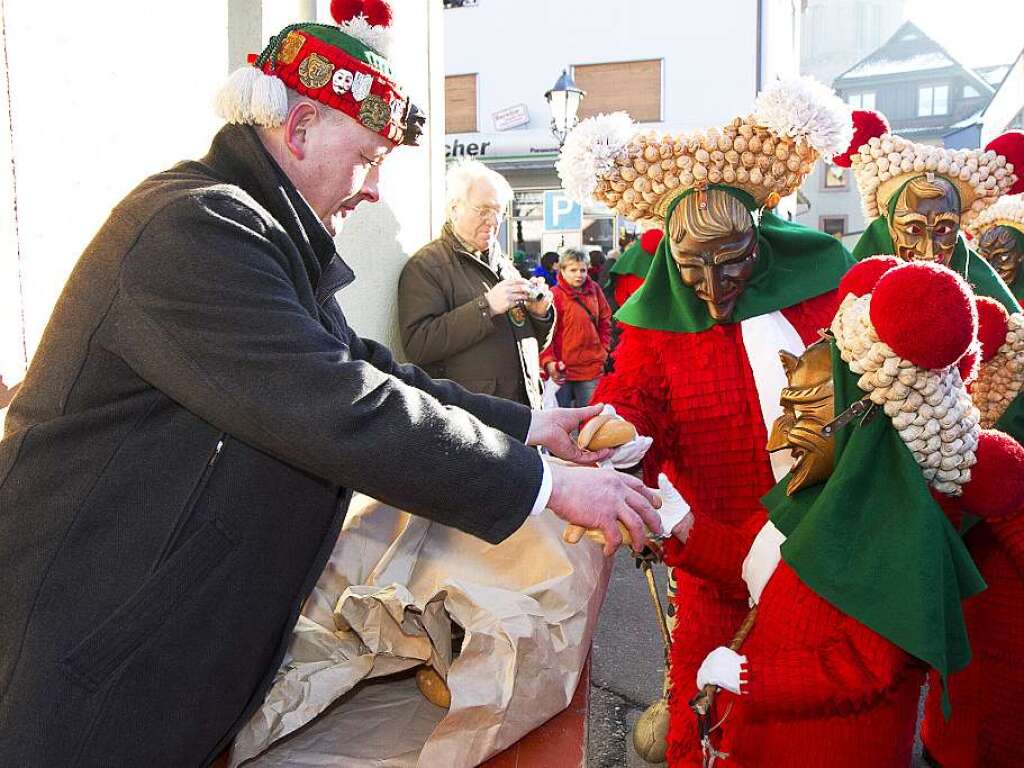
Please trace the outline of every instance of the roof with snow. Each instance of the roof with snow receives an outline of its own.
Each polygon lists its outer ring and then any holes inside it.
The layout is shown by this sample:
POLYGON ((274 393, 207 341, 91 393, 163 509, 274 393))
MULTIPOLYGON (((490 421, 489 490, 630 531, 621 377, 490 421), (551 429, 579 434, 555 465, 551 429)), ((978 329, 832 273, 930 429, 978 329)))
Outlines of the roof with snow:
POLYGON ((991 95, 995 89, 987 79, 974 70, 964 67, 940 45, 909 20, 903 24, 884 44, 837 77, 833 84, 837 89, 850 86, 852 81, 868 78, 905 75, 922 72, 934 72, 956 68, 976 83, 980 94, 991 95))
POLYGON ((993 88, 997 88, 1002 82, 1012 65, 1010 64, 1002 64, 983 67, 975 67, 975 72, 988 82, 993 88))

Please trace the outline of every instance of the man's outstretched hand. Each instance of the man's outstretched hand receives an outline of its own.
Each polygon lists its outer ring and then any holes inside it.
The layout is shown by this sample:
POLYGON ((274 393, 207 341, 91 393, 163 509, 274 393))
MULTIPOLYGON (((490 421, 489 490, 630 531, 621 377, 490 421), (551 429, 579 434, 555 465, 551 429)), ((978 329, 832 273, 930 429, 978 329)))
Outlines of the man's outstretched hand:
POLYGON ((612 450, 589 451, 581 450, 577 445, 571 433, 579 428, 582 423, 601 413, 603 405, 593 405, 581 408, 557 408, 533 411, 530 425, 526 441, 527 445, 544 447, 554 456, 576 464, 595 464, 611 455, 612 450))
POLYGON ((614 470, 566 466, 551 462, 549 466, 552 474, 552 492, 547 506, 557 515, 568 522, 589 529, 599 529, 604 534, 606 555, 612 555, 623 541, 617 522, 621 521, 630 533, 635 551, 640 552, 647 544, 647 529, 656 535, 662 535, 660 516, 656 510, 662 504, 656 492, 648 488, 637 478, 614 470))

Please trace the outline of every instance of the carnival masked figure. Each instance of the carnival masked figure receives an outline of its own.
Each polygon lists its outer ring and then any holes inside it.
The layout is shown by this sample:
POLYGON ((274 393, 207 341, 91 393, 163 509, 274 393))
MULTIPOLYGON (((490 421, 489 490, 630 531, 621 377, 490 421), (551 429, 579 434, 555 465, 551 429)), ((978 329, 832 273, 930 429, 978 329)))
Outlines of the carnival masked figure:
MULTIPOLYGON (((979 419, 956 367, 974 342, 975 324, 969 287, 949 270, 931 265, 902 265, 885 258, 867 260, 850 272, 839 287, 845 299, 831 327, 831 338, 811 346, 798 358, 783 352, 789 380, 781 398, 785 411, 773 431, 771 448, 791 447, 800 457, 792 473, 763 498, 768 517, 754 538, 741 572, 757 614, 741 648, 718 647, 706 656, 696 676, 697 689, 719 686, 731 710, 711 748, 728 754, 735 765, 780 768, 903 768, 910 764, 921 684, 927 667, 933 668, 936 706, 940 707, 944 680, 972 658, 960 602, 985 587, 961 540, 933 497, 954 498, 977 514, 991 513, 987 500, 995 491, 1008 505, 1024 503, 1024 479, 1005 484, 1004 472, 1024 473, 1024 449, 1003 433, 980 430, 979 419), (921 284, 948 301, 907 309, 921 284)), ((965 703, 954 693, 951 699, 954 719, 965 703)), ((673 702, 673 722, 689 715, 673 702)), ((703 520, 695 519, 689 536, 700 535, 703 520)))
POLYGON ((1024 185, 1015 168, 1024 167, 1024 133, 1010 132, 993 140, 984 150, 955 150, 933 145, 919 144, 891 133, 883 115, 867 109, 853 112, 855 134, 848 150, 832 160, 839 167, 852 167, 869 225, 853 250, 857 260, 879 254, 892 254, 904 261, 928 261, 950 267, 967 280, 975 293, 998 299, 1010 312, 1020 310, 1017 300, 990 265, 967 247, 961 232, 1001 196, 1024 185))
MULTIPOLYGON (((1024 482, 1024 473, 1011 464, 997 473, 997 492, 990 501, 991 512, 983 521, 969 515, 961 522, 954 516, 964 533, 964 542, 989 588, 965 604, 964 613, 974 654, 970 667, 950 678, 949 691, 956 705, 948 721, 942 717, 938 695, 930 690, 922 736, 927 755, 942 768, 1012 768, 1024 763, 1024 745, 1020 725, 1024 712, 1020 694, 1024 691, 1024 668, 1018 663, 1024 651, 1024 620, 1019 609, 1024 602, 1024 520, 1020 504, 1013 505, 1017 487, 1024 482)), ((1024 433, 1024 314, 1008 315, 1002 305, 990 298, 977 299, 981 365, 971 386, 971 395, 980 412, 981 426, 999 428, 1020 442, 1024 433)))
MULTIPOLYGON (((654 442, 642 465, 649 486, 663 472, 704 524, 683 547, 669 539, 670 596, 676 616, 670 670, 673 688, 682 689, 683 708, 701 658, 747 613, 747 595, 738 570, 751 541, 742 528, 761 513, 759 498, 790 470, 790 457, 765 451, 770 426, 782 414, 777 395, 787 379, 776 350, 802 351, 831 320, 838 302, 834 289, 853 260, 834 237, 786 221, 771 211, 780 198, 796 190, 817 159, 847 145, 851 131, 848 108, 829 90, 806 78, 772 84, 757 100, 755 113, 709 131, 671 137, 643 133, 623 112, 584 120, 568 137, 558 167, 565 188, 578 200, 596 199, 630 218, 658 224, 664 231, 643 285, 615 315, 623 329, 613 373, 602 378, 595 401, 608 403, 654 442)), ((675 720, 668 736, 669 760, 674 765, 700 764, 695 730, 689 720, 675 720)))
MULTIPOLYGON (((1024 295, 1024 270, 1021 265, 1024 260, 1024 200, 1021 195, 1005 196, 980 214, 968 229, 980 256, 989 263, 1019 301, 1024 295)), ((1024 179, 1017 184, 1024 188, 1024 179)))
POLYGON ((617 307, 624 305, 627 299, 641 287, 650 268, 654 256, 663 236, 663 231, 659 226, 645 232, 627 247, 611 269, 611 280, 613 284, 613 296, 617 307))

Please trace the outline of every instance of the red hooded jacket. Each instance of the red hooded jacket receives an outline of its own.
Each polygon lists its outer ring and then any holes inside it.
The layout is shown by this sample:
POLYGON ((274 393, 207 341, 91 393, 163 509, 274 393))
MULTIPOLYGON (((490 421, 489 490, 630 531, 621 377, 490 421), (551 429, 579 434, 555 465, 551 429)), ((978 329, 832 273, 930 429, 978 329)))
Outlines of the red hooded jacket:
POLYGON ((540 360, 543 369, 549 361, 564 362, 566 378, 571 381, 584 381, 598 378, 603 372, 611 340, 611 309, 597 283, 588 278, 579 289, 574 289, 562 279, 552 290, 556 312, 556 322, 551 342, 541 353, 540 360))

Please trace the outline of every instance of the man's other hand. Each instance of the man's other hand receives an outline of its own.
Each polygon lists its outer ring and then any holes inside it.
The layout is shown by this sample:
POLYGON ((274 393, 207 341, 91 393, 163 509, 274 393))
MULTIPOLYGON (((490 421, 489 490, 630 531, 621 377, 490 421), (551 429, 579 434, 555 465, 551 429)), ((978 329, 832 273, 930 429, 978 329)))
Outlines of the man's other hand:
POLYGON ((614 553, 623 540, 617 524, 620 520, 630 533, 635 551, 640 552, 648 545, 647 530, 657 535, 662 534, 660 517, 656 509, 661 504, 656 492, 648 488, 638 479, 615 470, 565 466, 553 462, 549 465, 552 473, 552 491, 547 507, 567 522, 589 529, 601 529, 605 539, 604 553, 609 556, 614 553))
POLYGON ((602 405, 593 405, 581 408, 556 408, 533 411, 530 425, 526 441, 527 445, 545 447, 554 456, 573 463, 582 464, 595 464, 611 455, 612 449, 603 449, 599 451, 586 451, 579 448, 572 436, 572 432, 579 429, 580 424, 599 414, 602 409, 602 405))
POLYGON ((530 283, 525 278, 507 278, 498 283, 485 294, 485 298, 489 305, 492 316, 496 316, 504 313, 520 302, 525 302, 529 299, 530 283))

